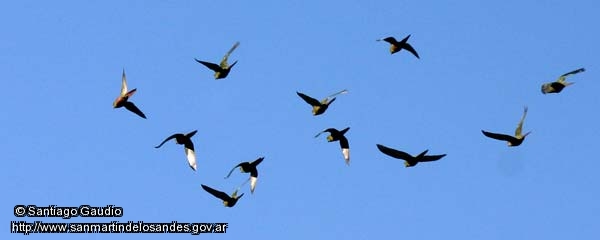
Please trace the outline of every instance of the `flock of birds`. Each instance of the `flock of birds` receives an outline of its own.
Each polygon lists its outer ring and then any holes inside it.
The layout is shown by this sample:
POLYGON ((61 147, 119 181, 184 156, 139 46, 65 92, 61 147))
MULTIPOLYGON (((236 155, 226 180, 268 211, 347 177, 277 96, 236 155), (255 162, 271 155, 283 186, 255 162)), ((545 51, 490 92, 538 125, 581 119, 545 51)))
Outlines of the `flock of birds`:
MULTIPOLYGON (((258 179, 258 172, 257 167, 265 158, 260 157, 252 162, 242 162, 232 168, 225 178, 229 178, 233 171, 238 167, 242 173, 249 173, 250 177, 230 195, 202 184, 203 189, 215 197, 221 199, 225 207, 233 207, 244 194, 238 195, 239 188, 250 181, 250 190, 253 195, 258 179)), ((433 155, 427 155, 428 149, 415 156, 380 144, 376 144, 377 148, 384 154, 394 158, 404 160, 406 167, 412 167, 421 162, 437 161, 447 154, 433 155)), ((176 144, 183 145, 186 157, 190 168, 195 171, 197 170, 197 162, 192 137, 196 134, 197 130, 185 134, 181 133, 175 133, 165 139, 155 148, 159 148, 168 141, 175 139, 176 144)), ((490 138, 506 142, 509 147, 520 146, 531 131, 522 134, 523 125, 528 109, 526 105, 523 114, 513 135, 489 132, 482 130, 483 135, 490 138)), ((123 69, 121 92, 114 102, 112 107, 117 108, 124 107, 128 110, 145 119, 145 115, 130 99, 137 89, 128 90, 125 73, 123 69)), ((323 133, 328 133, 327 142, 339 142, 346 165, 350 164, 350 149, 348 139, 343 135, 351 128, 347 127, 341 130, 333 128, 328 128, 318 133, 314 138, 318 137, 323 133)), ((228 65, 228 56, 240 45, 236 42, 218 64, 194 59, 199 63, 213 71, 215 80, 226 78, 232 69, 238 62, 228 65)), ((320 101, 300 92, 296 92, 299 97, 312 106, 312 115, 317 116, 323 114, 336 99, 335 96, 349 92, 345 89, 326 97, 320 101)), ((566 77, 577 73, 584 72, 584 67, 561 75, 556 81, 542 84, 541 89, 542 94, 560 93, 564 88, 573 84, 573 82, 567 82, 566 77)), ((376 40, 390 43, 390 53, 394 54, 404 49, 420 59, 418 52, 408 43, 409 35, 398 42, 393 36, 376 40)))

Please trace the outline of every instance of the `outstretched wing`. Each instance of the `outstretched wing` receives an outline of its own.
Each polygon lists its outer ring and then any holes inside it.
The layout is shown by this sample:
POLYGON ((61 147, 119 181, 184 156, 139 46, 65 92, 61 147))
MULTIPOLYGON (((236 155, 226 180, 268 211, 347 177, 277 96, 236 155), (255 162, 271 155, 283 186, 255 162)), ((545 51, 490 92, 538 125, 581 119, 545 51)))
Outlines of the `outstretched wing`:
POLYGON ((420 59, 419 55, 418 54, 414 48, 408 43, 406 43, 401 47, 403 48, 410 52, 419 59, 420 59))
POLYGON ((566 73, 560 76, 563 77, 563 76, 565 77, 569 75, 576 74, 582 72, 586 71, 585 70, 584 68, 579 68, 579 69, 571 71, 571 72, 566 73))
POLYGON ((203 65, 216 72, 222 71, 222 69, 219 65, 212 63, 195 59, 196 62, 197 60, 197 62, 202 64, 203 65))
POLYGON ((525 106, 524 109, 523 115, 515 131, 515 137, 520 138, 522 135, 522 128, 525 118, 527 114, 528 108, 529 107, 525 106))
POLYGON ((255 167, 261 163, 264 159, 264 157, 259 157, 259 158, 250 163, 250 165, 255 167))
POLYGON ((483 130, 482 129, 482 133, 486 136, 493 139, 505 141, 510 141, 508 142, 515 141, 516 139, 516 138, 512 136, 508 135, 495 133, 487 132, 483 130))
POLYGON ((223 192, 216 190, 205 185, 201 184, 202 188, 209 193, 218 198, 224 201, 228 201, 230 198, 230 196, 223 192))
POLYGON ((126 75, 124 69, 123 70, 122 75, 122 79, 121 94, 119 95, 123 96, 127 94, 128 90, 127 84, 126 81, 126 75))
POLYGON ((297 91, 297 95, 301 97, 305 102, 313 106, 320 106, 321 104, 318 100, 308 96, 302 93, 298 92, 297 91))
POLYGON ((136 106, 133 102, 127 101, 126 101, 123 106, 128 110, 132 112, 145 119, 146 119, 146 117, 144 113, 138 108, 136 106))
POLYGON ((443 155, 426 155, 422 158, 418 160, 421 162, 435 161, 440 159, 445 156, 447 155, 445 154, 441 154, 443 155))
POLYGON ((227 61, 230 54, 239 46, 239 42, 236 42, 232 47, 224 56, 221 62, 220 63, 220 67, 224 69, 228 68, 228 64, 227 61))
POLYGON ((157 146, 154 147, 156 148, 160 148, 163 144, 172 139, 177 137, 178 135, 179 134, 174 134, 168 137, 162 142, 157 146))
POLYGON ((232 168, 228 174, 225 178, 226 179, 231 175, 234 170, 242 165, 244 163, 241 163, 232 168))
POLYGON ((387 155, 398 159, 409 160, 413 159, 413 157, 407 153, 400 151, 395 149, 389 148, 380 144, 376 144, 378 149, 383 153, 387 155))
POLYGON ((385 37, 387 38, 379 39, 377 40, 380 41, 382 40, 391 44, 395 44, 398 43, 396 39, 393 37, 385 37))
POLYGON ((348 90, 346 89, 343 90, 338 92, 330 95, 326 98, 331 98, 340 94, 343 94, 348 93, 348 90))
POLYGON ((556 82, 558 82, 564 84, 566 83, 566 77, 570 75, 576 74, 582 72, 586 71, 585 70, 584 68, 579 68, 581 69, 574 70, 564 74, 560 76, 556 82))

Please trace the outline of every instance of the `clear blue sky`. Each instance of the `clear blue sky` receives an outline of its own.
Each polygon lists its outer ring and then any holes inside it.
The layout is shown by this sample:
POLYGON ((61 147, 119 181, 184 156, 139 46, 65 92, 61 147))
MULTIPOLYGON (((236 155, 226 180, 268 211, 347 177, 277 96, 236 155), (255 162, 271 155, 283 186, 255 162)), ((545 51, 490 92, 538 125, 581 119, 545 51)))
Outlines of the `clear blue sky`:
POLYGON ((297 1, 8 1, 1 6, 0 71, 3 83, 1 124, 3 137, 1 174, 3 239, 189 239, 188 234, 90 234, 32 235, 8 234, 10 220, 57 222, 108 222, 112 220, 156 222, 229 222, 227 235, 200 235, 205 239, 382 239, 596 239, 599 235, 600 160, 597 155, 600 133, 598 56, 600 56, 597 1, 297 1), (116 205, 125 209, 123 218, 76 218, 66 221, 55 218, 14 218, 12 211, 16 204, 75 206, 86 204, 95 206, 116 205), (238 171, 227 181, 223 178, 236 163, 253 160, 265 155, 255 193, 250 196, 248 184, 241 191, 247 193, 234 208, 224 208, 221 202, 201 189, 201 183, 230 193, 248 177, 238 171), (429 148, 431 154, 449 154, 439 161, 405 168, 403 162, 381 154, 374 145, 378 143, 415 154, 429 148), (505 143, 484 137, 479 130, 513 133, 525 105, 530 107, 523 131, 533 131, 521 146, 509 149, 505 143), (198 172, 190 171, 182 147, 170 141, 160 149, 153 148, 171 133, 199 130, 193 138, 198 160, 198 172), (194 58, 217 62, 236 40, 241 43, 229 60, 240 60, 226 79, 215 81, 211 70, 195 62, 194 58), (120 90, 121 72, 125 67, 130 88, 139 89, 131 99, 148 117, 147 121, 123 109, 111 108, 120 90), (316 133, 328 127, 349 128, 351 165, 345 166, 338 143, 327 143, 324 136, 313 138, 316 133), (315 117, 295 92, 300 91, 319 99, 345 88, 350 92, 340 96, 323 115, 315 117), (568 79, 577 83, 555 95, 542 95, 539 86, 581 66, 587 70, 568 79), (411 33, 410 43, 420 53, 420 60, 404 51, 390 56, 388 44, 374 40, 392 35, 399 39, 411 33))

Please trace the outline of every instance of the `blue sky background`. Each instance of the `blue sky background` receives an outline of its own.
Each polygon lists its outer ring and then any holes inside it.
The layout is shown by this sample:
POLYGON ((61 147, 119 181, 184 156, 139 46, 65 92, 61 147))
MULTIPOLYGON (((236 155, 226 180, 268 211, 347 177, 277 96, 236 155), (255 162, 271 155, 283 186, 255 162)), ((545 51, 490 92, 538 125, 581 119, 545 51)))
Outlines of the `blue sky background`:
POLYGON ((9 221, 82 222, 138 221, 153 222, 229 222, 227 234, 198 235, 202 238, 303 239, 381 239, 597 239, 600 229, 598 138, 600 134, 597 58, 600 54, 597 1, 287 1, 9 1, 0 6, 2 33, 0 40, 3 109, 0 115, 3 137, 1 174, 4 239, 58 239, 190 239, 190 234, 65 234, 9 235, 9 221), (65 221, 57 218, 15 218, 12 211, 16 204, 75 206, 86 204, 94 206, 118 205, 124 208, 123 218, 76 218, 65 221), (241 190, 247 194, 231 210, 200 188, 201 183, 230 193, 248 177, 238 171, 227 181, 223 178, 236 163, 253 160, 264 155, 255 195, 250 195, 248 184, 241 190), (378 143, 414 154, 429 148, 431 154, 449 154, 439 161, 405 169, 403 162, 381 154, 374 145, 378 143), (199 130, 194 137, 199 169, 195 174, 187 165, 182 146, 169 142, 160 149, 152 148, 172 133, 199 130), (520 147, 508 148, 505 143, 483 137, 480 130, 513 133, 525 105, 530 107, 523 131, 534 131, 520 147), (112 103, 119 93, 123 67, 127 74, 129 88, 139 89, 131 99, 148 117, 147 121, 123 109, 112 109, 112 103), (235 41, 242 43, 229 58, 240 61, 226 79, 215 81, 212 72, 193 59, 218 62, 235 41), (340 129, 349 126, 351 165, 345 166, 338 143, 327 143, 325 137, 313 138, 316 133, 331 126, 340 129), (349 89, 323 115, 315 117, 295 92, 300 91, 319 99, 343 89, 349 89), (587 70, 568 79, 577 83, 556 95, 542 95, 540 85, 581 66, 587 70), (391 35, 399 39, 412 33, 409 41, 421 56, 420 60, 404 51, 390 56, 388 43, 374 41, 391 35))

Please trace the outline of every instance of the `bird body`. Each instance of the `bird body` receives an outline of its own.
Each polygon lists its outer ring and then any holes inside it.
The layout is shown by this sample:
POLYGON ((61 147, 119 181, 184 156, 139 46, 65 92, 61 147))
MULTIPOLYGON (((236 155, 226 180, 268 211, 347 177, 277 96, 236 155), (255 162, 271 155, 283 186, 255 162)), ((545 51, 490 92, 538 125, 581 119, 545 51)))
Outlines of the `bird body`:
POLYGON ((128 99, 133 95, 136 93, 137 89, 135 88, 130 91, 128 91, 125 72, 123 68, 122 77, 122 83, 120 95, 117 97, 113 103, 113 108, 119 108, 124 107, 128 110, 145 119, 147 119, 145 115, 134 103, 129 101, 128 99))
POLYGON ((446 154, 438 155, 426 155, 428 150, 423 151, 419 155, 413 156, 405 152, 390 148, 380 144, 376 144, 377 148, 383 153, 394 158, 401 159, 405 161, 405 167, 412 167, 416 165, 420 162, 436 161, 446 156, 446 154))
POLYGON ((202 188, 209 193, 214 196, 222 200, 225 207, 234 207, 237 202, 244 194, 244 193, 238 196, 237 194, 238 190, 234 191, 231 196, 223 192, 216 190, 205 185, 201 184, 202 188))
POLYGON ((298 92, 296 92, 298 96, 300 96, 304 101, 312 106, 312 114, 315 116, 323 114, 328 108, 330 104, 334 102, 336 98, 334 96, 341 94, 343 94, 349 92, 345 89, 341 91, 331 95, 320 101, 305 94, 298 92))
POLYGON ((327 137, 327 141, 330 142, 339 141, 343 156, 347 166, 348 164, 349 166, 350 158, 349 147, 349 143, 347 139, 344 135, 350 128, 348 127, 340 131, 334 128, 329 128, 319 133, 315 136, 315 138, 319 136, 322 133, 327 132, 331 134, 327 137))
POLYGON ((378 39, 378 41, 382 41, 382 40, 391 44, 390 47, 390 53, 393 54, 398 52, 404 49, 408 51, 413 54, 413 55, 419 59, 420 59, 419 55, 418 54, 414 48, 407 42, 411 35, 408 35, 403 39, 399 42, 393 37, 387 37, 383 39, 378 39))
POLYGON ((214 71, 214 74, 215 80, 222 79, 228 76, 229 73, 233 67, 237 62, 237 61, 230 65, 228 63, 228 58, 231 53, 239 46, 239 42, 236 42, 232 47, 225 55, 221 61, 219 65, 218 65, 214 63, 203 61, 196 59, 194 60, 201 64, 214 71))
POLYGON ((567 82, 566 79, 567 76, 583 72, 586 70, 584 68, 580 68, 564 74, 559 77, 556 81, 548 83, 544 83, 541 88, 541 90, 543 94, 552 93, 560 93, 564 88, 573 84, 575 83, 573 82, 567 82))
POLYGON ((522 143, 525 139, 525 137, 531 133, 531 131, 528 132, 524 134, 522 134, 522 128, 528 109, 525 105, 523 115, 515 130, 515 132, 514 136, 503 134, 489 132, 482 130, 482 133, 486 136, 493 139, 504 141, 506 141, 509 147, 513 147, 521 145, 522 143))
POLYGON ((195 152, 193 142, 191 141, 191 137, 195 135, 197 131, 198 130, 195 130, 191 132, 186 134, 178 133, 172 135, 168 137, 162 142, 157 146, 154 147, 156 148, 160 148, 163 144, 172 139, 175 139, 176 143, 180 145, 184 145, 184 149, 189 166, 195 171, 197 170, 197 164, 195 152))

